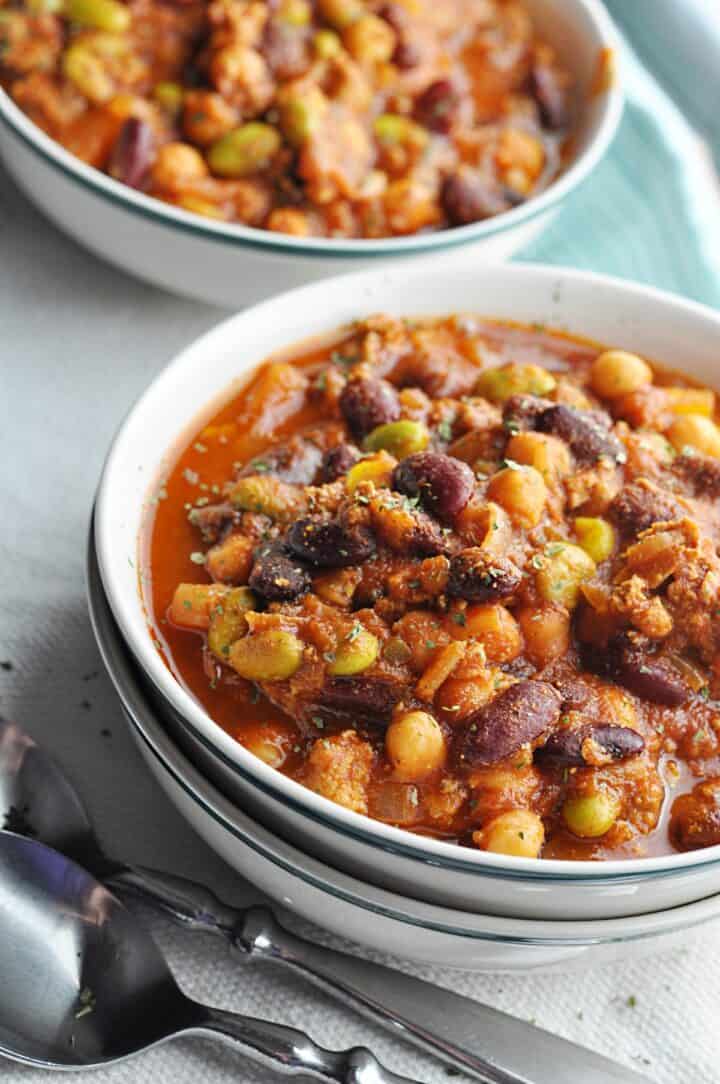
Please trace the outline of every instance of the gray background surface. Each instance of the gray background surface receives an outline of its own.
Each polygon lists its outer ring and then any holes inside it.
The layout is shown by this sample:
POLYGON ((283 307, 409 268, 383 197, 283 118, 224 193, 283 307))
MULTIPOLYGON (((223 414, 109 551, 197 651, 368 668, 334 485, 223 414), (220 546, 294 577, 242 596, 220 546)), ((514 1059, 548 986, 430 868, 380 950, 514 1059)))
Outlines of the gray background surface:
MULTIPOLYGON (((0 668, 0 712, 20 723, 57 755, 82 792, 109 850, 130 860, 162 866, 207 881, 231 901, 253 899, 254 893, 195 837, 157 789, 134 748, 95 649, 85 607, 83 573, 85 541, 93 493, 107 445, 117 425, 145 385, 178 348, 222 318, 223 312, 167 296, 106 266, 61 235, 29 205, 0 170, 0 660, 12 666, 0 668)), ((718 1078, 717 1004, 720 998, 720 930, 705 933, 701 944, 638 963, 569 976, 491 977, 415 969, 441 982, 614 1055, 668 1083, 716 1084, 718 1078)), ((392 1066, 426 1080, 445 1080, 443 1071, 330 1004, 293 978, 260 965, 245 969, 230 962, 220 946, 184 934, 153 918, 152 926, 184 985, 194 996, 305 1027, 331 1046, 368 1042, 392 1066)), ((151 1081, 191 1084, 256 1079, 255 1071, 228 1050, 193 1040, 93 1077, 109 1084, 151 1081)), ((33 1084, 45 1074, 0 1063, 2 1084, 33 1084)))

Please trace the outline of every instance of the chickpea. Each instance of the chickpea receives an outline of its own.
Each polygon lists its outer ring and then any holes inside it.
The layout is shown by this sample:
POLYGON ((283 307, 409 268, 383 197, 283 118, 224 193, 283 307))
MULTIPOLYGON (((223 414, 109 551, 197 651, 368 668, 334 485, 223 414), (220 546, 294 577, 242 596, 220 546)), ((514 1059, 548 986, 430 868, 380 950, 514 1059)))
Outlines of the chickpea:
POLYGON ((335 651, 333 661, 328 664, 328 672, 335 676, 350 676, 361 672, 369 668, 377 659, 380 647, 377 637, 361 626, 357 624, 345 638, 340 642, 335 651))
POLYGON ((532 364, 509 363, 503 366, 488 369, 481 373, 476 384, 476 393, 494 402, 502 402, 516 394, 529 394, 537 396, 546 396, 556 387, 556 381, 552 374, 540 366, 532 364))
POLYGON ((652 383, 653 373, 649 365, 637 355, 621 350, 607 350, 600 354, 593 363, 590 374, 590 383, 593 391, 602 398, 611 399, 618 399, 652 383))
POLYGON ((574 522, 575 532, 581 547, 590 557, 597 564, 609 558, 615 547, 615 532, 613 526, 607 521, 601 518, 593 517, 577 517, 574 522))
POLYGON ((687 447, 692 448, 703 454, 715 457, 720 457, 720 428, 709 418, 696 414, 678 415, 667 431, 667 436, 674 448, 681 452, 687 447))
POLYGON ((505 454, 508 460, 534 467, 549 485, 571 473, 571 459, 569 450, 565 442, 554 436, 535 432, 523 432, 513 436, 507 445, 505 454))
POLYGON ((546 605, 539 607, 533 606, 522 609, 516 614, 524 641, 526 655, 534 665, 540 668, 565 655, 569 649, 570 641, 570 617, 568 612, 563 606, 546 605))
POLYGON ((446 752, 445 739, 441 728, 435 719, 424 711, 414 711, 398 716, 388 727, 385 738, 385 746, 388 757, 393 765, 395 777, 403 781, 411 782, 420 781, 441 768, 445 760, 446 752))
POLYGON ((187 182, 202 179, 208 175, 208 169, 204 159, 198 150, 188 144, 180 142, 167 143, 158 149, 156 160, 152 168, 152 180, 157 187, 165 191, 173 191, 181 187, 187 182))
POLYGON ((473 833, 473 841, 479 849, 497 853, 523 857, 535 858, 539 856, 545 840, 544 826, 540 817, 532 811, 523 809, 515 809, 500 814, 484 825, 482 829, 473 833))
POLYGON ((536 575, 536 584, 538 592, 545 601, 558 603, 571 610, 578 605, 581 583, 593 576, 596 569, 595 562, 581 547, 566 543, 550 543, 541 559, 542 564, 536 575))
POLYGON ((250 122, 228 132, 212 144, 207 153, 208 164, 213 172, 220 177, 239 178, 249 176, 268 168, 281 145, 281 138, 277 130, 270 125, 258 122, 250 122))
MULTIPOLYGON (((189 90, 180 98, 183 111, 182 123, 185 135, 195 144, 203 146, 214 144, 234 128, 237 123, 237 113, 219 93, 202 90, 189 90)), ((174 84, 163 84, 168 87, 174 84)))
POLYGON ((499 471, 493 475, 488 486, 487 495, 489 499, 496 502, 504 508, 515 525, 525 528, 532 528, 540 522, 547 501, 548 491, 542 476, 534 467, 514 464, 499 471))
POLYGON ((368 13, 353 21, 343 31, 343 42, 350 55, 361 64, 383 63, 389 61, 395 49, 396 43, 396 34, 388 22, 376 15, 368 13))
POLYGON ((522 650, 522 638, 518 624, 506 606, 494 603, 469 605, 465 612, 465 624, 462 626, 452 625, 453 635, 459 639, 474 639, 480 642, 485 649, 488 660, 495 663, 509 662, 516 658, 522 650))
POLYGON ((372 482, 377 488, 388 487, 393 470, 398 461, 384 450, 380 450, 376 454, 363 458, 348 471, 346 477, 346 487, 349 493, 353 493, 361 483, 372 482))
POLYGON ((369 433, 364 442, 365 450, 376 452, 382 449, 387 451, 398 459, 402 459, 410 455, 424 450, 429 443, 430 435, 425 425, 421 422, 404 419, 379 425, 369 433))
POLYGON ((304 647, 302 642, 290 632, 278 629, 266 629, 260 632, 243 637, 232 644, 229 655, 230 664, 242 678, 252 681, 267 681, 284 680, 292 676, 298 669, 302 662, 304 647))
POLYGON ((620 811, 620 802, 617 796, 610 791, 599 790, 588 794, 572 796, 565 800, 562 810, 563 818, 568 828, 573 834, 582 838, 597 838, 606 834, 618 818, 620 811))

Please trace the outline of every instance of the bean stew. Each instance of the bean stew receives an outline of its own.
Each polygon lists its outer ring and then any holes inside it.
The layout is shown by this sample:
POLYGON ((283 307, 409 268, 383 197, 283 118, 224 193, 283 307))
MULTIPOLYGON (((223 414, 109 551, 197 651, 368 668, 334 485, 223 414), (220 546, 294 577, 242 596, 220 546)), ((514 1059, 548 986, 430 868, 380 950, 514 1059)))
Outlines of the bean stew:
POLYGON ((141 567, 153 632, 171 670, 225 730, 260 759, 342 806, 390 824, 484 850, 520 856, 575 859, 632 857, 720 844, 720 431, 715 393, 621 349, 607 349, 538 327, 513 326, 467 315, 417 320, 377 315, 263 364, 240 393, 195 433, 149 501, 141 567))
POLYGON ((190 212, 295 236, 370 238, 407 235, 468 224, 509 210, 545 187, 560 171, 575 99, 569 76, 534 26, 522 0, 141 0, 0 0, 0 84, 35 123, 79 158, 125 184, 190 212))

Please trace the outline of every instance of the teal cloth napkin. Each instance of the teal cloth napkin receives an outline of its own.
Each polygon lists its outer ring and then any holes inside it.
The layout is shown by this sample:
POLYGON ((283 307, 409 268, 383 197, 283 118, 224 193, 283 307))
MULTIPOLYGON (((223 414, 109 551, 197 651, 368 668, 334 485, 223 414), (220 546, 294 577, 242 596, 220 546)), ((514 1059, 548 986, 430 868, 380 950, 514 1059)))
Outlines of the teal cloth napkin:
POLYGON ((712 153, 720 167, 720 11, 715 0, 608 0, 607 7, 626 36, 622 59, 627 102, 619 132, 607 156, 587 182, 571 196, 548 230, 517 258, 600 271, 661 287, 720 308, 720 180, 713 167, 712 153))

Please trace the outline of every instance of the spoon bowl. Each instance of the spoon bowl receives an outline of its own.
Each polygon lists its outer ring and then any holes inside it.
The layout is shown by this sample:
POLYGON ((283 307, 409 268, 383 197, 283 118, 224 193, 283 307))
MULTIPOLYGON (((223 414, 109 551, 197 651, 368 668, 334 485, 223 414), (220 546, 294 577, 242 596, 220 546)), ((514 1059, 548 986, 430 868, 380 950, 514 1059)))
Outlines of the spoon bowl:
MULTIPOLYGON (((410 1084, 384 1068, 365 1047, 333 1053, 317 1045, 302 1032, 278 1024, 202 1005, 186 996, 177 985, 165 959, 144 927, 111 892, 70 859, 36 840, 0 830, 0 1022, 0 1053, 17 1061, 49 1069, 90 1068, 120 1061, 176 1036, 207 1031, 233 1042, 247 1055, 286 1074, 300 1074, 339 1084, 410 1084)), ((488 1078, 500 1084, 511 1084, 511 1078, 504 1073, 488 1078)))
POLYGON ((12 993, 0 999, 0 1052, 39 1066, 76 1067, 97 1065, 118 1060, 163 1040, 193 1022, 192 1004, 182 995, 152 938, 113 895, 80 867, 41 843, 6 832, 0 834, 0 974, 3 989, 12 993))

